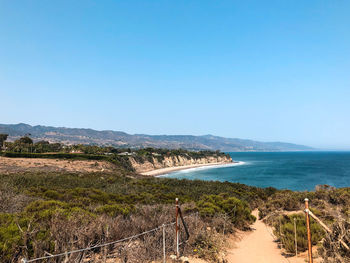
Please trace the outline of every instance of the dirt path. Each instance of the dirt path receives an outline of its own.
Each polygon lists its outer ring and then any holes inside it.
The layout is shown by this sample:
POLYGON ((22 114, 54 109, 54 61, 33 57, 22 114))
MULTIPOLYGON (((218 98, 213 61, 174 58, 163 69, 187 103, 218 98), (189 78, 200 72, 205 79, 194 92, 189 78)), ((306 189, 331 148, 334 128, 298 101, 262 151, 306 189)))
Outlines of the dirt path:
MULTIPOLYGON (((288 259, 281 255, 281 250, 277 247, 277 243, 274 242, 274 238, 272 234, 272 229, 268 227, 261 221, 257 220, 252 226, 253 231, 248 233, 243 233, 241 239, 238 243, 236 241, 235 247, 229 250, 227 259, 229 263, 250 263, 254 262, 265 263, 299 263, 305 262, 303 258, 297 258, 293 257, 288 259)), ((252 212, 258 219, 258 211, 256 210, 252 212)))

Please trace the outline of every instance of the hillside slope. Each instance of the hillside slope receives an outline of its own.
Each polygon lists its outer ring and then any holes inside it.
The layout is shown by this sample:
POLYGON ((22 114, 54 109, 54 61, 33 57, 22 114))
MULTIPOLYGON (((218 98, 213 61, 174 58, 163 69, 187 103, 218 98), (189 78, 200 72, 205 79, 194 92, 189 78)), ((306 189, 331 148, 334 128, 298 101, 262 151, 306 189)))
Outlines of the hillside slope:
POLYGON ((0 124, 0 133, 6 133, 10 135, 9 140, 13 140, 29 133, 34 140, 47 140, 53 142, 61 142, 67 144, 93 144, 120 147, 141 148, 145 147, 162 148, 176 149, 180 148, 190 150, 217 150, 229 152, 232 151, 301 151, 312 150, 312 148, 307 146, 281 142, 261 142, 250 140, 231 138, 227 138, 210 135, 197 136, 189 135, 152 135, 138 134, 132 135, 124 132, 107 130, 99 131, 91 129, 72 128, 43 126, 33 126, 21 123, 22 124, 0 124))

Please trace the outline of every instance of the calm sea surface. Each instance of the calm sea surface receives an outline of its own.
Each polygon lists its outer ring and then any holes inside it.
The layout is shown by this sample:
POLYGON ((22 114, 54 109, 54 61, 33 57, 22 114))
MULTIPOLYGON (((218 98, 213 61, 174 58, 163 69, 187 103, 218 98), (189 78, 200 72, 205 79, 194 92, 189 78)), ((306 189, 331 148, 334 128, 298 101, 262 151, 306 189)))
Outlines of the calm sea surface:
POLYGON ((337 187, 350 187, 350 152, 275 152, 271 153, 261 152, 257 153, 247 152, 235 153, 229 153, 234 161, 238 161, 239 163, 231 166, 198 168, 174 172, 163 176, 172 178, 189 179, 212 180, 235 182, 261 187, 267 187, 271 186, 280 189, 303 190, 314 190, 315 186, 321 184, 326 184, 337 187))

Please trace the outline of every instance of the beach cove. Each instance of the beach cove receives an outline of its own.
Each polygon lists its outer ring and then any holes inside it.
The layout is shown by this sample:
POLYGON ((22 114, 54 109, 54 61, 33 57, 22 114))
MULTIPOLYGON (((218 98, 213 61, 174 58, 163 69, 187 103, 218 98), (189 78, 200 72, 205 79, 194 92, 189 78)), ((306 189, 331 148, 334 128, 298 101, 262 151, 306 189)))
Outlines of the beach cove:
POLYGON ((235 182, 260 187, 274 187, 278 189, 287 189, 300 191, 309 190, 314 190, 316 185, 327 184, 338 188, 350 186, 350 152, 318 152, 231 152, 230 155, 233 160, 242 164, 240 165, 234 165, 214 166, 210 169, 200 168, 174 171, 168 174, 162 176, 169 178, 214 181, 222 181, 235 182))
POLYGON ((180 166, 170 167, 158 169, 146 172, 141 173, 142 175, 151 176, 165 176, 174 172, 181 171, 192 171, 197 170, 208 169, 224 167, 229 167, 243 164, 243 162, 238 162, 234 161, 230 163, 224 162, 211 163, 203 164, 196 164, 180 166))

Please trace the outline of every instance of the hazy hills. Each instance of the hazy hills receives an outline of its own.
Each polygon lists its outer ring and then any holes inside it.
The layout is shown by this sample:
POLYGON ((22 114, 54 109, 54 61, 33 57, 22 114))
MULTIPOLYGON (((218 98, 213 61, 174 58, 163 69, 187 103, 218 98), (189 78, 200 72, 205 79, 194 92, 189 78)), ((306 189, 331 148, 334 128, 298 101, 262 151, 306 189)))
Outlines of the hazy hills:
POLYGON ((0 133, 6 133, 10 135, 8 140, 13 140, 28 133, 35 140, 47 140, 51 142, 61 142, 67 144, 89 144, 106 145, 118 147, 123 147, 138 148, 142 147, 169 148, 173 149, 180 148, 191 150, 210 150, 233 151, 299 151, 312 150, 312 148, 307 146, 281 142, 261 142, 250 140, 231 138, 227 138, 210 135, 197 136, 189 135, 152 135, 138 134, 132 135, 124 132, 107 130, 99 131, 91 129, 72 128, 43 126, 39 125, 33 126, 21 123, 22 124, 0 124, 0 133))

